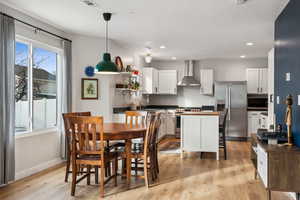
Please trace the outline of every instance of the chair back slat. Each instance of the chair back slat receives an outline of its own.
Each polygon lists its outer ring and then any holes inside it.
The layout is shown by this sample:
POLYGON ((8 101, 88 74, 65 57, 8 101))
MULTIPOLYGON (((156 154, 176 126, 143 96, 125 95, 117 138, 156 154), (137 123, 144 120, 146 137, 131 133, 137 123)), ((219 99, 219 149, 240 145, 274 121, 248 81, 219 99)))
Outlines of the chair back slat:
POLYGON ((76 155, 85 154, 91 154, 89 155, 98 154, 102 154, 103 157, 104 147, 103 118, 101 117, 88 117, 78 116, 76 117, 70 117, 70 121, 71 129, 72 147, 75 148, 74 151, 76 155), (101 140, 97 140, 98 137, 101 140))
POLYGON ((145 117, 141 112, 135 111, 126 111, 125 114, 125 123, 130 125, 132 127, 133 125, 137 126, 142 124, 145 123, 145 117), (139 124, 139 120, 140 118, 140 122, 139 124))
POLYGON ((147 125, 147 129, 145 138, 144 147, 144 153, 146 154, 150 151, 155 149, 153 148, 156 148, 157 135, 158 133, 161 121, 160 118, 161 114, 159 113, 152 113, 148 115, 149 120, 149 124, 147 125))
POLYGON ((91 112, 73 112, 71 113, 64 113, 62 114, 64 122, 65 132, 65 134, 67 146, 68 149, 66 150, 69 151, 72 149, 71 139, 69 138, 71 137, 70 135, 70 131, 69 131, 71 127, 70 124, 69 119, 70 117, 79 116, 91 116, 91 112))
POLYGON ((226 107, 225 112, 223 120, 222 127, 224 130, 225 132, 226 128, 227 120, 228 111, 228 107, 227 109, 226 107))

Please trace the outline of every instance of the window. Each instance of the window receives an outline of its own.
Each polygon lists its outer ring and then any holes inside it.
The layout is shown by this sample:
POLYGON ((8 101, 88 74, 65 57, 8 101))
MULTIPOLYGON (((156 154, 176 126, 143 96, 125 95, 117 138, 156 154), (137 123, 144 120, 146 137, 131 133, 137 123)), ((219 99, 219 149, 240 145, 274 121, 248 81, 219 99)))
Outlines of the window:
POLYGON ((59 64, 58 60, 60 52, 45 45, 37 44, 30 41, 17 40, 16 45, 15 72, 15 100, 16 98, 15 107, 16 111, 15 122, 16 134, 28 132, 35 130, 47 129, 56 127, 57 119, 57 69, 59 64))

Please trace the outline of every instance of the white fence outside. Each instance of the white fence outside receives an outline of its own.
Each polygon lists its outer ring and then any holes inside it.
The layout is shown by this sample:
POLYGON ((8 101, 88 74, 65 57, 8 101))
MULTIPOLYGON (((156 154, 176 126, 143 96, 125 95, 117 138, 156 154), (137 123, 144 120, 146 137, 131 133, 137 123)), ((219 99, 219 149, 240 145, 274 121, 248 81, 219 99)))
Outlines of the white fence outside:
MULTIPOLYGON (((34 100, 33 103, 33 129, 38 129, 51 128, 56 126, 56 117, 57 119, 56 112, 57 114, 56 108, 56 99, 43 99, 41 100, 34 100)), ((29 126, 29 102, 27 101, 20 101, 16 103, 15 109, 16 115, 15 122, 16 132, 19 132, 28 130, 29 126)))

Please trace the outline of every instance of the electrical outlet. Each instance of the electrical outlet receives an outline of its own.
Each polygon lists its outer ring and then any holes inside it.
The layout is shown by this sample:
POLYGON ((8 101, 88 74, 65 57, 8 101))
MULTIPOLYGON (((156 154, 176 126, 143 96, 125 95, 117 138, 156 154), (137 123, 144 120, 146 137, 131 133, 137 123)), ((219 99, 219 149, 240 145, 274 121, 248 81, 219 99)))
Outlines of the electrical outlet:
POLYGON ((289 72, 287 73, 286 74, 286 81, 290 81, 291 79, 291 73, 289 72))
POLYGON ((276 98, 277 104, 280 104, 280 96, 277 96, 277 100, 276 98))

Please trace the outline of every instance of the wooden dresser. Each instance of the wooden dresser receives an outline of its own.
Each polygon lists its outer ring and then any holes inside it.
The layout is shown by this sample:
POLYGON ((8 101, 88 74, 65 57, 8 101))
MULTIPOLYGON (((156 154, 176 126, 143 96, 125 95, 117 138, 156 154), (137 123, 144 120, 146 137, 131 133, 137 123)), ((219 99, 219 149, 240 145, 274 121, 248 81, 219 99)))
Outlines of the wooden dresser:
POLYGON ((256 178, 258 174, 268 192, 268 199, 271 200, 271 191, 293 192, 297 194, 297 199, 300 200, 300 148, 294 146, 292 147, 276 145, 270 145, 263 143, 257 139, 256 134, 251 134, 251 159, 256 169, 255 178, 256 178))

